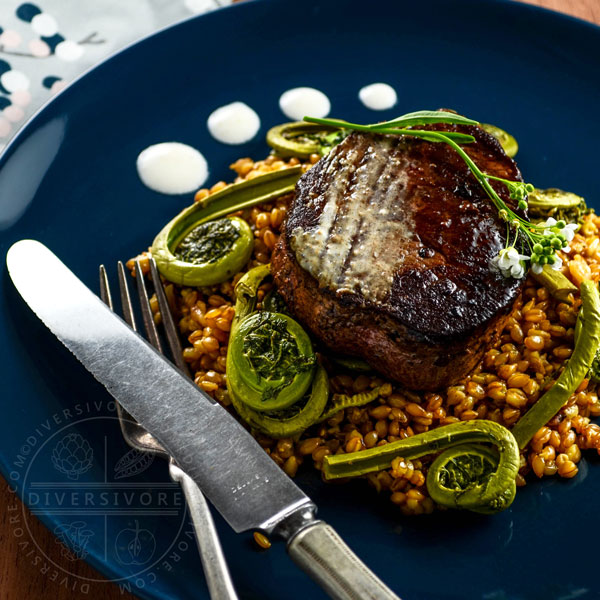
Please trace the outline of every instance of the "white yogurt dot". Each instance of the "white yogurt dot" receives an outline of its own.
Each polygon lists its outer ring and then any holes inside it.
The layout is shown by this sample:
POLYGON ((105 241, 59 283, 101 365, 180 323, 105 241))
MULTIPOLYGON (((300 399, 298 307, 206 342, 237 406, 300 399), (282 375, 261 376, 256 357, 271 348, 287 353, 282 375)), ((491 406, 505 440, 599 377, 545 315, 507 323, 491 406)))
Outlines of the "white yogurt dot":
POLYGON ((167 142, 152 145, 145 149, 139 154, 136 164, 139 177, 146 186, 155 191, 166 194, 181 194, 193 192, 205 182, 208 176, 208 167, 204 156, 196 149, 188 145, 175 142, 167 142))
POLYGON ((40 13, 33 17, 31 21, 31 26, 34 31, 41 36, 46 37, 55 35, 58 31, 58 25, 55 19, 47 13, 40 13))
POLYGON ((280 108, 285 115, 291 119, 299 121, 305 116, 309 116, 319 118, 324 118, 329 114, 331 106, 329 99, 323 92, 314 88, 306 87, 298 87, 287 91, 282 94, 279 100, 279 104, 280 108))
POLYGON ((5 89, 11 93, 20 90, 26 90, 29 88, 30 82, 27 76, 22 72, 15 70, 11 70, 3 73, 0 77, 0 82, 5 89))
POLYGON ((385 110, 393 107, 397 102, 397 93, 390 85, 383 83, 373 83, 362 88, 359 92, 359 98, 366 107, 372 110, 385 110))
POLYGON ((235 102, 221 107, 212 112, 208 118, 207 125, 209 131, 214 138, 223 143, 233 145, 237 145, 245 143, 251 140, 258 132, 260 128, 260 119, 257 113, 250 107, 242 102, 235 102))

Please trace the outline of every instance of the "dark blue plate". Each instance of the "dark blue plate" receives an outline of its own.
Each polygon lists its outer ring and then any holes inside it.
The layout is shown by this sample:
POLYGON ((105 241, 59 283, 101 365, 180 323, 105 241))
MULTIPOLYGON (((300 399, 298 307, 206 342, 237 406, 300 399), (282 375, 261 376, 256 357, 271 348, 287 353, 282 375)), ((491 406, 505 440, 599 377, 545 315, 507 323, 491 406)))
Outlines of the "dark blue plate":
MULTIPOLYGON (((510 2, 473 0, 413 2, 303 0, 299 2, 264 0, 245 3, 179 24, 130 47, 81 78, 35 116, 6 151, 0 162, 0 257, 18 238, 35 237, 53 249, 90 287, 96 289, 97 263, 113 264, 147 247, 160 227, 193 198, 156 195, 141 184, 134 169, 137 153, 151 143, 176 140, 196 146, 208 157, 212 181, 233 178, 226 167, 239 156, 263 157, 268 151, 262 139, 268 127, 285 120, 278 107, 279 94, 291 87, 307 85, 321 89, 332 99, 332 115, 363 123, 422 108, 450 107, 475 118, 500 125, 517 136, 521 149, 517 160, 528 182, 569 189, 596 203, 600 125, 596 112, 600 90, 600 29, 568 17, 510 2), (242 147, 220 145, 207 134, 206 117, 215 107, 240 99, 257 110, 263 123, 259 137, 242 147), (362 107, 356 95, 360 87, 378 80, 397 88, 400 103, 394 110, 375 114, 362 107)), ((99 570, 145 598, 208 598, 180 492, 168 483, 165 464, 129 455, 119 433, 109 396, 52 337, 21 302, 2 267, 0 309, 0 362, 3 403, 0 424, 0 464, 3 474, 75 558, 83 556, 99 570)), ((302 474, 298 481, 319 505, 321 514, 386 582, 407 600, 480 598, 484 600, 600 598, 594 532, 600 530, 600 517, 594 500, 600 493, 600 466, 588 455, 574 481, 531 481, 508 511, 492 517, 448 512, 407 520, 365 485, 325 486, 311 473, 302 474)), ((265 552, 256 551, 249 534, 235 535, 219 518, 218 525, 237 588, 243 599, 320 598, 325 596, 286 557, 280 544, 265 552)), ((75 588, 87 585, 57 570, 75 588)), ((22 514, 15 522, 15 536, 26 523, 22 514)), ((39 549, 32 548, 32 559, 46 560, 39 549)))

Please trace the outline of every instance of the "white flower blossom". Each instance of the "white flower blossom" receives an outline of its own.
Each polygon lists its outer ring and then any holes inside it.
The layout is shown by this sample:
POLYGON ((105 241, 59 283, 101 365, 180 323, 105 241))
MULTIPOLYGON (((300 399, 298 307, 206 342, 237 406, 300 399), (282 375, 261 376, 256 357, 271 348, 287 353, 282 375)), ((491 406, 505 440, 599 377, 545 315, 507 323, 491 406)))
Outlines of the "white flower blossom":
POLYGON ((556 270, 560 270, 562 268, 563 264, 563 262, 561 258, 557 255, 555 255, 554 258, 555 258, 555 262, 551 265, 552 269, 556 270))
POLYGON ((551 228, 555 226, 557 222, 555 218, 550 217, 545 221, 539 222, 539 226, 545 227, 543 234, 544 236, 553 235, 555 234, 551 231, 551 228))
POLYGON ((568 243, 569 243, 573 240, 575 232, 579 229, 579 224, 575 223, 568 223, 561 231, 561 232, 565 237, 568 243))
POLYGON ((543 265, 542 265, 538 263, 534 263, 531 268, 534 274, 538 274, 542 273, 543 269, 543 265))
POLYGON ((529 260, 528 256, 522 255, 513 247, 502 249, 497 256, 492 259, 491 264, 494 269, 501 272, 504 277, 523 278, 526 272, 524 261, 529 260))
MULTIPOLYGON (((560 233, 566 238, 567 242, 572 242, 575 233, 579 228, 579 224, 575 223, 569 223, 564 226, 564 228, 560 229, 560 233)), ((539 226, 545 227, 543 234, 544 236, 555 235, 555 233, 551 229, 556 226, 557 222, 555 218, 550 217, 545 221, 539 222, 539 226)))

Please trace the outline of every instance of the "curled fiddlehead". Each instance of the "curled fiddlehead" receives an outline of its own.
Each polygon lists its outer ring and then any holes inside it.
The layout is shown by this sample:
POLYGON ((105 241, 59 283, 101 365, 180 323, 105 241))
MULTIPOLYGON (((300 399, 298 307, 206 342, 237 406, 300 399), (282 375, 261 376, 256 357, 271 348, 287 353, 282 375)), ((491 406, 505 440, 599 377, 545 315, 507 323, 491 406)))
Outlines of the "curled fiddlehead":
POLYGON ((410 460, 442 451, 430 466, 426 482, 429 494, 436 503, 453 508, 460 508, 485 513, 497 512, 509 506, 513 501, 516 491, 515 479, 519 468, 519 453, 517 443, 508 429, 492 421, 478 420, 452 424, 381 446, 359 452, 325 457, 323 465, 324 476, 329 479, 360 475, 389 468, 394 458, 400 456, 410 460))
POLYGON ((243 268, 251 256, 254 240, 252 232, 245 220, 230 215, 235 212, 278 198, 292 191, 303 170, 300 166, 283 169, 229 185, 185 209, 163 227, 154 240, 151 251, 160 273, 167 279, 177 284, 191 286, 207 286, 225 281, 243 268))
POLYGON ((283 313, 257 310, 259 287, 270 274, 269 264, 252 269, 241 278, 235 289, 236 297, 235 316, 232 322, 227 358, 227 385, 232 404, 241 418, 254 428, 274 438, 287 437, 298 434, 315 422, 324 410, 329 394, 328 379, 324 369, 316 361, 309 338, 298 323, 283 313))

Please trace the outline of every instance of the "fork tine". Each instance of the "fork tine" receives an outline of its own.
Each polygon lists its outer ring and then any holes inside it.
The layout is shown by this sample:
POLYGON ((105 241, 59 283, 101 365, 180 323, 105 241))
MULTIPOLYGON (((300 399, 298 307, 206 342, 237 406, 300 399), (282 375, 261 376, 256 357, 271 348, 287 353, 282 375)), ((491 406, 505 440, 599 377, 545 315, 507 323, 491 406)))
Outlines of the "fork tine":
MULTIPOLYGON (((121 431, 126 442, 131 446, 143 452, 151 452, 168 458, 171 479, 181 484, 194 524, 198 547, 211 598, 223 600, 238 600, 215 526, 208 506, 201 491, 189 476, 179 469, 160 442, 147 431, 117 402, 117 409, 121 431)), ((189 372, 184 362, 177 332, 155 263, 151 258, 150 268, 160 310, 173 358, 181 370, 189 376, 189 372)), ((135 261, 135 268, 138 293, 145 327, 148 338, 158 351, 162 353, 156 326, 153 319, 146 286, 139 262, 135 261)), ((130 293, 125 270, 122 262, 118 261, 117 265, 121 302, 125 321, 136 330, 130 293)), ((101 299, 113 310, 110 288, 105 267, 101 264, 99 268, 101 299)))
POLYGON ((139 262, 137 260, 135 264, 136 284, 141 308, 145 331, 149 341, 161 354, 163 352, 155 322, 154 321, 149 301, 149 298, 144 278, 139 262))
MULTIPOLYGON (((119 422, 123 437, 128 444, 133 447, 145 451, 164 453, 164 451, 158 442, 146 443, 137 435, 132 431, 132 427, 140 427, 134 417, 118 403, 116 405, 119 422)), ((133 313, 123 265, 119 260, 118 266, 119 282, 123 307, 124 317, 131 327, 131 319, 133 319, 133 313)), ((100 294, 101 298, 114 313, 114 307, 107 273, 104 265, 100 265, 99 269, 100 289, 100 294)))
POLYGON ((169 347, 174 361, 178 368, 190 377, 189 369, 183 358, 182 348, 176 326, 171 311, 156 264, 152 256, 149 260, 151 273, 155 291, 169 347))
POLYGON ((101 298, 106 305, 112 310, 114 310, 113 303, 110 291, 107 274, 106 270, 103 264, 99 266, 100 293, 101 298))
POLYGON ((137 329, 128 285, 125 270, 122 261, 118 261, 117 266, 119 289, 124 320, 128 323, 133 330, 137 332, 137 329))

